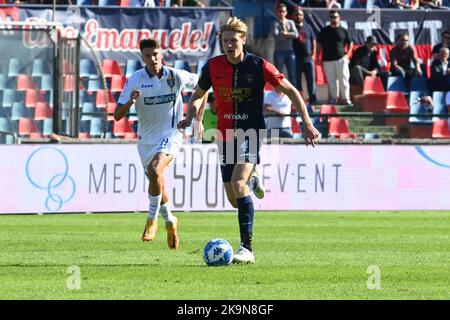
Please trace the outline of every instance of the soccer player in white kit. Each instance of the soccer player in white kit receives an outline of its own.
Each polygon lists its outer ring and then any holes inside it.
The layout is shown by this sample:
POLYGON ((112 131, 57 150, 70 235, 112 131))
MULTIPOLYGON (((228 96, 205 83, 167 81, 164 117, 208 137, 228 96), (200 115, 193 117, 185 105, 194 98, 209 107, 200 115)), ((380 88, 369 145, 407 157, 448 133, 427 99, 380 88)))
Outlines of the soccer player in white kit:
POLYGON ((176 156, 182 144, 182 133, 176 128, 183 115, 182 97, 181 93, 184 88, 194 89, 198 79, 198 75, 162 65, 163 53, 157 40, 153 39, 145 39, 140 42, 140 50, 146 67, 135 72, 127 81, 120 96, 114 114, 116 122, 126 115, 131 106, 135 103, 138 120, 138 137, 137 148, 143 166, 149 180, 149 211, 144 231, 142 237, 142 241, 151 241, 156 238, 157 227, 157 218, 159 211, 164 219, 167 232, 167 242, 170 249, 177 249, 179 245, 179 237, 177 233, 178 220, 172 213, 169 206, 169 198, 165 188, 164 172, 168 165, 176 156))

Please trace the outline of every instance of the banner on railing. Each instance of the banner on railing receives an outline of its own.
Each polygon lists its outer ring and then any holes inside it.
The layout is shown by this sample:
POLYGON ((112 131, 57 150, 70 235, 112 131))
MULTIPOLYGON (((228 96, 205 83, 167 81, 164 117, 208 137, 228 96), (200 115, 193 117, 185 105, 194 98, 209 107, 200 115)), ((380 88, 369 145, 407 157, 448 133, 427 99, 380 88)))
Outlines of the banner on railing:
MULTIPOLYGON (((167 61, 181 59, 191 62, 207 59, 220 53, 220 47, 217 36, 218 32, 220 13, 227 9, 209 9, 201 10, 174 8, 136 8, 68 6, 68 7, 58 6, 55 15, 55 22, 59 25, 58 30, 59 34, 66 37, 71 37, 81 34, 85 41, 82 42, 82 50, 92 49, 102 58, 109 58, 121 61, 128 59, 140 59, 139 43, 142 39, 153 37, 159 40, 167 61)), ((7 7, 0 8, 0 17, 1 21, 22 22, 30 25, 30 28, 39 28, 36 24, 52 22, 52 10, 41 6, 37 7, 28 6, 26 7, 7 7)), ((46 46, 47 42, 43 39, 27 37, 24 33, 24 44, 31 48, 38 46, 46 46)))
MULTIPOLYGON (((261 200, 254 198, 256 210, 450 210, 450 148, 446 146, 321 145, 313 148, 302 145, 263 145, 261 156, 262 162, 259 166, 266 189, 266 196, 261 200)), ((148 210, 148 183, 134 144, 104 144, 99 145, 0 145, 0 214, 30 213, 95 212, 124 212, 148 210)), ((176 159, 166 171, 166 185, 172 208, 177 211, 212 211, 233 210, 226 198, 217 159, 217 147, 213 145, 184 145, 176 159)))

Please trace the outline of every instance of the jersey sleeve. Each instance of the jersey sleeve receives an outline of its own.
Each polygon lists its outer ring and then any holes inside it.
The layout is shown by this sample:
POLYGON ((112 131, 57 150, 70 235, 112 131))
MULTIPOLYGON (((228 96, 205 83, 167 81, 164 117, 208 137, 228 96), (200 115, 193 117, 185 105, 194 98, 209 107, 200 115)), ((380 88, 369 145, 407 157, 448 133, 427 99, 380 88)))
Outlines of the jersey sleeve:
POLYGON ((263 65, 264 82, 269 82, 271 85, 275 87, 281 84, 282 80, 286 77, 281 73, 280 73, 276 67, 266 60, 264 60, 263 65))
POLYGON ((198 79, 198 75, 193 73, 191 73, 185 70, 178 70, 178 74, 180 78, 181 84, 181 86, 191 90, 194 90, 196 85, 197 85, 198 79))
POLYGON ((134 82, 135 77, 131 76, 126 82, 121 94, 120 94, 119 98, 117 102, 122 105, 126 104, 130 99, 131 92, 136 89, 134 85, 135 80, 134 82))
POLYGON ((202 90, 207 91, 211 88, 212 84, 210 75, 210 71, 209 62, 207 62, 203 67, 199 78, 198 83, 199 86, 202 90))

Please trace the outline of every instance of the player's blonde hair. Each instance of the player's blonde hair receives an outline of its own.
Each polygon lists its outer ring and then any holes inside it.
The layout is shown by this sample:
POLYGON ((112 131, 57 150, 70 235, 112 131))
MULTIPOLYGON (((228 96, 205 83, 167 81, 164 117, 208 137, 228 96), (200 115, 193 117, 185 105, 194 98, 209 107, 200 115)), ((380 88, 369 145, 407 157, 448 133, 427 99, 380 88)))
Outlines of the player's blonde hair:
POLYGON ((226 31, 239 32, 244 38, 247 34, 248 28, 246 24, 243 21, 236 17, 230 17, 225 23, 221 25, 220 30, 220 34, 221 34, 226 31))

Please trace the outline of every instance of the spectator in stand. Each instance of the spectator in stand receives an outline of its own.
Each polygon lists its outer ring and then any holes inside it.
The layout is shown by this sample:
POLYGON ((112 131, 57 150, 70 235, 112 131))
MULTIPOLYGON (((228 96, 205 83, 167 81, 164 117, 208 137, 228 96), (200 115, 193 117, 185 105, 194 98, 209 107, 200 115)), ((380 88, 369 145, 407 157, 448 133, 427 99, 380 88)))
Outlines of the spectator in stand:
POLYGON ((441 37, 441 43, 436 44, 433 48, 432 51, 433 56, 433 60, 439 59, 440 57, 440 49, 443 47, 449 48, 450 50, 450 31, 446 30, 442 32, 441 37))
POLYGON ((442 4, 442 0, 419 0, 419 7, 425 9, 437 9, 441 8, 442 4))
POLYGON ((275 89, 267 93, 264 98, 264 109, 265 115, 270 115, 266 119, 266 126, 268 130, 268 137, 273 137, 274 130, 278 130, 278 136, 281 138, 293 138, 290 115, 292 107, 292 103, 288 96, 279 90, 275 89))
POLYGON ((398 76, 402 77, 405 81, 407 88, 409 87, 409 81, 413 76, 421 77, 422 73, 420 65, 415 51, 413 47, 409 45, 409 37, 407 33, 400 33, 397 37, 397 42, 395 47, 391 50, 390 54, 391 68, 391 72, 393 76, 398 76), (416 66, 413 68, 410 66, 412 65, 416 66))
POLYGON ((351 104, 350 95, 350 86, 349 82, 350 74, 348 65, 349 61, 348 55, 352 52, 352 42, 348 30, 340 25, 340 15, 338 11, 332 10, 329 12, 330 24, 320 30, 317 40, 316 62, 320 64, 320 52, 322 52, 323 69, 327 80, 330 98, 330 104, 337 104, 338 93, 345 104, 351 104))
POLYGON ((272 31, 275 41, 274 61, 277 69, 282 72, 284 64, 286 66, 289 80, 294 86, 297 82, 297 79, 295 69, 296 67, 295 56, 293 48, 292 40, 298 36, 297 30, 294 21, 286 18, 287 14, 287 8, 285 4, 281 3, 278 7, 278 14, 279 20, 274 22, 272 26, 272 31))
POLYGON ((293 19, 295 14, 296 14, 298 6, 299 7, 306 7, 307 5, 307 1, 309 0, 276 0, 275 3, 275 10, 278 8, 279 4, 283 3, 284 4, 287 6, 288 13, 287 17, 293 19))
POLYGON ((391 7, 399 9, 409 9, 413 10, 418 9, 419 5, 419 0, 392 0, 391 5, 391 7))
POLYGON ((450 50, 443 46, 440 50, 439 55, 440 55, 439 59, 433 61, 431 67, 430 87, 432 91, 450 91, 450 69, 449 60, 450 50))
POLYGON ((350 71, 350 83, 363 86, 365 76, 379 76, 383 81, 385 83, 389 74, 385 72, 381 72, 376 49, 377 43, 377 39, 373 36, 368 36, 366 40, 364 45, 358 48, 353 54, 349 65, 350 71))
POLYGON ((323 8, 334 9, 338 9, 342 8, 342 5, 336 0, 307 0, 307 7, 316 8, 323 8))
POLYGON ((198 0, 173 0, 173 6, 178 7, 205 7, 205 5, 201 2, 198 0))
POLYGON ((299 6, 296 12, 293 16, 299 37, 293 39, 293 47, 296 59, 296 73, 297 81, 296 85, 298 90, 302 93, 302 74, 304 73, 307 84, 309 100, 310 104, 314 104, 317 100, 316 94, 315 69, 314 59, 316 46, 316 38, 312 29, 309 24, 304 21, 304 12, 299 6))

